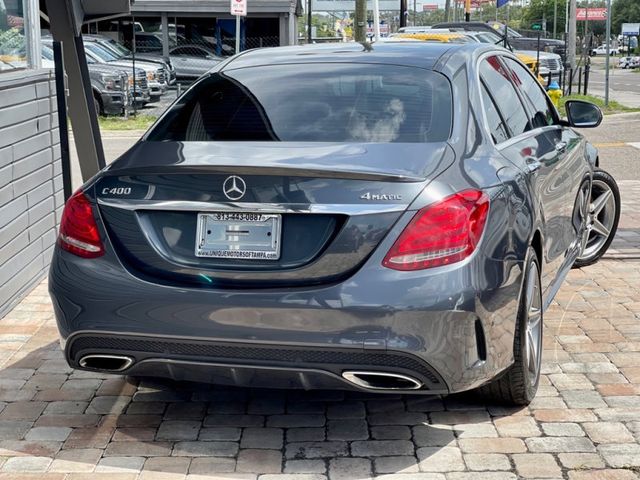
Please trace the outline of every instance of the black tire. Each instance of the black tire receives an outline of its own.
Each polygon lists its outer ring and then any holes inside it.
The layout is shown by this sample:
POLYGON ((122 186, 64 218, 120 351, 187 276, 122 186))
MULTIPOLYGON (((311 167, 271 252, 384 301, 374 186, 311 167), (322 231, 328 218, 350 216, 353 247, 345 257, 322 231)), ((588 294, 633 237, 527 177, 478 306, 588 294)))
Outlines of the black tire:
MULTIPOLYGON (((601 242, 597 248, 593 248, 585 255, 578 258, 573 264, 573 268, 579 268, 594 264, 604 255, 610 246, 615 236, 619 222, 621 205, 620 194, 619 189, 615 180, 610 174, 600 168, 596 168, 593 173, 592 190, 591 194, 593 200, 593 196, 599 194, 598 189, 604 186, 610 189, 612 194, 609 208, 614 208, 613 212, 600 211, 596 216, 603 223, 603 217, 599 217, 606 213, 611 216, 608 219, 610 224, 608 237, 601 242)), ((589 242, 592 241, 591 236, 589 242)))
POLYGON ((514 363, 505 373, 479 389, 480 394, 491 401, 511 406, 521 406, 528 405, 535 397, 539 384, 542 347, 543 320, 541 287, 540 280, 540 264, 538 256, 533 248, 529 247, 527 254, 527 260, 525 264, 525 271, 516 324, 514 339, 514 363), (534 292, 532 300, 536 301, 540 307, 539 316, 539 336, 536 340, 538 344, 538 356, 536 360, 536 373, 532 374, 528 360, 527 347, 527 328, 529 320, 529 299, 527 293, 530 278, 532 274, 538 277, 530 279, 536 282, 537 288, 534 292))
POLYGON ((93 97, 94 105, 96 113, 99 116, 104 114, 101 101, 94 92, 93 97))

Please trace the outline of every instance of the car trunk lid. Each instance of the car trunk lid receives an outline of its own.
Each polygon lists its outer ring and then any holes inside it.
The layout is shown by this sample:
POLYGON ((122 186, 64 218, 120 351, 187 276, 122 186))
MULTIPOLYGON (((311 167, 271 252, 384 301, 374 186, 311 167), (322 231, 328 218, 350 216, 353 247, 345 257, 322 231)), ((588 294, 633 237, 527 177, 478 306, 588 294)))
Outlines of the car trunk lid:
POLYGON ((336 281, 350 274, 361 265, 428 182, 452 163, 451 149, 445 144, 298 144, 267 142, 244 143, 224 142, 141 142, 108 168, 96 183, 92 194, 97 203, 108 236, 123 264, 133 273, 152 281, 175 285, 229 288, 252 288, 317 284, 336 281), (237 235, 277 235, 277 252, 263 258, 223 258, 215 248, 216 256, 201 256, 197 246, 207 238, 216 240, 216 227, 223 230, 222 244, 241 251, 245 241, 237 235), (264 228, 258 228, 248 221, 265 218, 264 228), (235 181, 241 192, 231 191, 235 181), (239 230, 231 238, 229 229, 239 230))

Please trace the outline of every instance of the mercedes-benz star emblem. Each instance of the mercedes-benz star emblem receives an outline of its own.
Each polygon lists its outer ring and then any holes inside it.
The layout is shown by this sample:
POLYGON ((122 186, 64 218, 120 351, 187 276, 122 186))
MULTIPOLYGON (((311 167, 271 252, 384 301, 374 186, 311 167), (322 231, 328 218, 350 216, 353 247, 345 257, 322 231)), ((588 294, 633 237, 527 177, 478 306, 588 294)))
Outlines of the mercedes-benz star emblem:
POLYGON ((238 176, 232 175, 227 178, 224 182, 223 187, 223 191, 226 197, 231 200, 234 201, 238 200, 242 198, 246 192, 246 183, 242 178, 238 176))

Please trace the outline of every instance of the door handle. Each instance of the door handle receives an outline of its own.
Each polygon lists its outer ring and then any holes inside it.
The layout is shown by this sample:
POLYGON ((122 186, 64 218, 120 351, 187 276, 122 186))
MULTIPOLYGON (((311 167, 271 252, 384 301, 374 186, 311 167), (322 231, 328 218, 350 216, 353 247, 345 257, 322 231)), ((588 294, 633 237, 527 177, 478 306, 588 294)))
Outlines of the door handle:
POLYGON ((566 142, 563 141, 556 144, 555 148, 557 152, 563 152, 566 150, 567 146, 567 142, 566 142))

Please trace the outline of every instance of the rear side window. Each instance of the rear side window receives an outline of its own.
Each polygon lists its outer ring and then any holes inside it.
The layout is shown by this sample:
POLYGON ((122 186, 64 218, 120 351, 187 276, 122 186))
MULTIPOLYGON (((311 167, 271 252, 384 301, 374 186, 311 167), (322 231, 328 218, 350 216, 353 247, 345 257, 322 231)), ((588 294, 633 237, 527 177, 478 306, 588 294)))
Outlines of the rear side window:
POLYGON ((480 65, 480 76, 485 85, 487 85, 498 109, 512 134, 518 135, 530 130, 530 126, 527 114, 510 80, 511 74, 499 60, 495 55, 482 61, 480 65))
POLYGON ((449 138, 452 121, 452 93, 448 80, 441 74, 419 68, 372 64, 296 64, 245 68, 212 74, 198 83, 177 102, 145 139, 152 141, 290 141, 313 142, 406 142, 415 143, 444 141, 449 138))
POLYGON ((484 109, 489 129, 491 133, 493 141, 497 144, 506 141, 510 137, 506 123, 500 114, 492 97, 488 89, 482 81, 481 83, 481 91, 484 109))
POLYGON ((533 127, 538 128, 555 124, 555 116, 548 100, 547 95, 543 92, 539 83, 526 68, 511 58, 506 58, 505 61, 512 73, 512 80, 523 96, 532 115, 530 122, 533 127))

